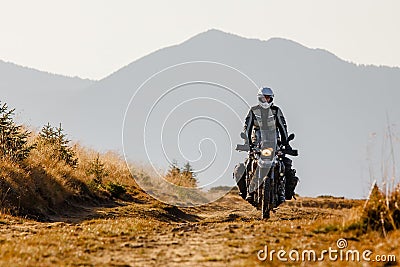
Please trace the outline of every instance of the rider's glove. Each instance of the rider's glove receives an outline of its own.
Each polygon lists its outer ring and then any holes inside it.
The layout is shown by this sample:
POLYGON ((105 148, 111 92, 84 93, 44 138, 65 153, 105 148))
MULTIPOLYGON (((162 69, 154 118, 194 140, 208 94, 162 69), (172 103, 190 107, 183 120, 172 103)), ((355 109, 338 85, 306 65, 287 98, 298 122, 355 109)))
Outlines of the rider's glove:
POLYGON ((293 150, 291 146, 289 144, 285 144, 284 147, 285 150, 293 150))

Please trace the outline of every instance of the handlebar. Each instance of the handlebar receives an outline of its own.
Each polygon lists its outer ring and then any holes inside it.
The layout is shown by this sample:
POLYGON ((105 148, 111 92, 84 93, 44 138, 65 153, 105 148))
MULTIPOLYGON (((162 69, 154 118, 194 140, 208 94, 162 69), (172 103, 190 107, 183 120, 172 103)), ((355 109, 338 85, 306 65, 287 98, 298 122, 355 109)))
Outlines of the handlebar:
MULTIPOLYGON (((236 149, 234 150, 240 151, 253 152, 260 153, 259 149, 257 147, 256 149, 254 148, 251 149, 249 145, 247 144, 237 144, 236 149)), ((290 149, 279 149, 278 152, 280 152, 283 154, 285 154, 293 156, 298 156, 298 150, 290 149)))
POLYGON ((297 150, 293 149, 290 150, 285 149, 279 150, 277 151, 281 151, 284 155, 285 154, 293 156, 298 156, 298 150, 296 149, 297 150))

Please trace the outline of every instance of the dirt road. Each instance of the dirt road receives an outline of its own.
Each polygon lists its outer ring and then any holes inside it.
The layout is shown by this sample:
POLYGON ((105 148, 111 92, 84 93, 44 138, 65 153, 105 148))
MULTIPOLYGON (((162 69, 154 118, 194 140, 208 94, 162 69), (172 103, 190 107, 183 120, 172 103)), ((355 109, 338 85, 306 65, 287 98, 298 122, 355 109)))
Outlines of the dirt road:
MULTIPOLYGON (((398 241, 383 239, 377 234, 370 234, 360 238, 357 233, 342 231, 341 225, 355 215, 355 207, 361 205, 361 201, 330 198, 300 198, 286 203, 267 221, 260 220, 260 212, 253 208, 234 193, 230 193, 217 202, 201 207, 180 209, 159 203, 149 198, 136 199, 135 201, 114 203, 108 207, 81 207, 76 211, 66 211, 64 216, 54 216, 51 222, 39 222, 7 216, 0 217, 0 265, 5 266, 247 266, 286 265, 275 257, 273 260, 260 261, 257 257, 257 252, 265 248, 277 250, 282 249, 314 249, 320 251, 329 247, 336 247, 336 241, 340 238, 346 238, 350 247, 362 248, 374 248, 376 253, 399 253, 398 241)), ((311 263, 320 266, 334 265, 341 266, 340 262, 327 263, 323 261, 311 263)), ((311 262, 296 262, 304 266, 309 266, 311 262)), ((359 266, 361 262, 351 263, 345 265, 359 266)))

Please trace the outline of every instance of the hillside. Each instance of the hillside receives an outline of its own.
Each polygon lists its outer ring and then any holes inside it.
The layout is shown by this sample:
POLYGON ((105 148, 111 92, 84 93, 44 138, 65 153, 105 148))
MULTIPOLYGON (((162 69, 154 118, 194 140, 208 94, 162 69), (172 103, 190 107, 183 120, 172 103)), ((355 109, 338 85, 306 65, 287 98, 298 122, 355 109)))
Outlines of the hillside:
POLYGON ((60 104, 65 98, 70 96, 74 92, 82 92, 83 89, 93 84, 94 81, 77 77, 70 77, 46 72, 0 60, 0 100, 11 104, 19 110, 20 120, 33 126, 39 127, 49 121, 53 123, 58 123, 57 114, 66 110, 58 110, 60 104))

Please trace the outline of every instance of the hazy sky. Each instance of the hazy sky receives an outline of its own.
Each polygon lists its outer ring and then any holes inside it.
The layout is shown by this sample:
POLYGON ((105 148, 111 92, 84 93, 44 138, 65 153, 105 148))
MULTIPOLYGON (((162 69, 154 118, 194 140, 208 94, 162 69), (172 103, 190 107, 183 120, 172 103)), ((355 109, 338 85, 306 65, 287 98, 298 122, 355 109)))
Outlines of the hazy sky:
POLYGON ((135 60, 158 49, 183 42, 192 36, 211 28, 215 28, 247 37, 267 40, 272 37, 281 37, 291 39, 309 47, 326 49, 346 60, 358 63, 395 66, 400 66, 400 15, 400 0, 373 1, 369 0, 326 0, 278 1, 254 0, 250 1, 220 0, 206 0, 198 1, 176 0, 163 1, 143 0, 139 1, 129 0, 108 1, 100 0, 80 0, 56 1, 52 0, 18 1, 0 1, 0 59, 46 71, 85 78, 100 79, 135 60))

